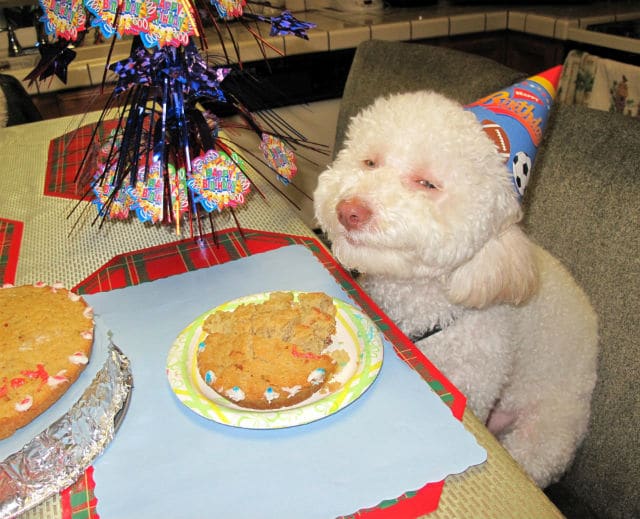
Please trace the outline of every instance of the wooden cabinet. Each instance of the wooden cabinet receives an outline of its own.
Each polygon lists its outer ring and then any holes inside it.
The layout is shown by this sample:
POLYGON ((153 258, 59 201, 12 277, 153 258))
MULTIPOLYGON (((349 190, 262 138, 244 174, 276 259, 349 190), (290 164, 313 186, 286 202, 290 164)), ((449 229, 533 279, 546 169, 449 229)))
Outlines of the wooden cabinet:
MULTIPOLYGON (((342 50, 290 56, 263 61, 250 62, 243 64, 244 77, 229 75, 225 81, 237 83, 234 91, 242 100, 243 104, 252 110, 299 104, 341 97, 354 54, 356 49, 342 50)), ((107 85, 102 93, 100 87, 91 87, 58 91, 34 96, 34 102, 45 119, 68 115, 82 114, 88 111, 103 109, 112 89, 112 85, 107 85)), ((218 115, 227 115, 225 107, 219 107, 218 115)))
POLYGON ((489 58, 510 67, 532 75, 562 63, 566 55, 565 43, 557 40, 508 31, 498 31, 498 32, 475 34, 454 37, 438 38, 423 41, 434 45, 438 45, 489 58))
POLYGON ((45 119, 53 118, 68 115, 75 115, 102 109, 105 105, 110 95, 112 86, 107 85, 102 93, 101 87, 89 87, 59 91, 41 94, 33 97, 34 103, 45 119))
POLYGON ((527 73, 532 75, 555 66, 563 63, 566 56, 565 42, 521 33, 507 32, 505 36, 507 50, 505 64, 510 67, 527 73))
POLYGON ((506 62, 507 52, 506 40, 504 31, 494 32, 451 37, 444 37, 424 41, 428 43, 482 56, 504 64, 506 62))

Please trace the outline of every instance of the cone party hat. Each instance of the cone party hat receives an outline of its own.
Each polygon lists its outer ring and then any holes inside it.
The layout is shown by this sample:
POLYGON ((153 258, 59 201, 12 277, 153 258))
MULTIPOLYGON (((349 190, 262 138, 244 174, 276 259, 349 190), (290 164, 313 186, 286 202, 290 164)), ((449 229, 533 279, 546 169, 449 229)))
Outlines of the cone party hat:
POLYGON ((504 159, 508 168, 512 173, 513 182, 520 197, 523 195, 530 176, 530 171, 548 119, 550 109, 555 97, 562 70, 562 64, 545 71, 465 106, 466 110, 473 112, 482 125, 484 130, 496 145, 498 152, 504 159))

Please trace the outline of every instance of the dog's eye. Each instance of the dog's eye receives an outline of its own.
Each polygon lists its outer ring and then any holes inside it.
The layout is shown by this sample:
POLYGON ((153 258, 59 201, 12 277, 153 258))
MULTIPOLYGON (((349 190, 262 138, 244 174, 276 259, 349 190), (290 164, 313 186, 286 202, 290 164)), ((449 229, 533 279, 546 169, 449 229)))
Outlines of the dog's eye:
POLYGON ((416 182, 419 184, 423 187, 427 189, 437 189, 437 186, 436 186, 427 180, 425 179, 420 179, 416 182))
POLYGON ((377 166, 376 161, 375 161, 371 159, 366 159, 362 161, 364 165, 367 169, 372 169, 376 167, 377 166))

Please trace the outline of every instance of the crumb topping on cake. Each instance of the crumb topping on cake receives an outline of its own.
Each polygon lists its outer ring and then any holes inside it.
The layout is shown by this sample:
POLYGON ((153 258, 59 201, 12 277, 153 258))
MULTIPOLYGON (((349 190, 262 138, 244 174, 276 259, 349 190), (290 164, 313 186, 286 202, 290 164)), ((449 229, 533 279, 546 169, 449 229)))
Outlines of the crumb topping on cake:
POLYGON ((198 372, 206 384, 222 395, 243 407, 258 409, 275 409, 301 402, 325 386, 337 368, 337 363, 325 352, 336 330, 336 310, 332 299, 324 293, 298 293, 296 299, 290 292, 273 292, 265 302, 238 305, 233 311, 222 311, 211 314, 204 322, 203 329, 208 335, 198 348, 197 358, 198 372))

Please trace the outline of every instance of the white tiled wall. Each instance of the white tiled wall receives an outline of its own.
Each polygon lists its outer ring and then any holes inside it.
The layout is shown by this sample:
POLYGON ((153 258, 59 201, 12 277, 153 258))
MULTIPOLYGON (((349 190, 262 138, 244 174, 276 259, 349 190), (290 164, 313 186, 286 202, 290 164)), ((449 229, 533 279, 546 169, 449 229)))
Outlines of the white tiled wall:
POLYGON ((450 21, 448 16, 440 16, 431 18, 419 17, 418 19, 410 21, 411 29, 411 39, 417 40, 436 37, 449 36, 449 31, 450 21))

